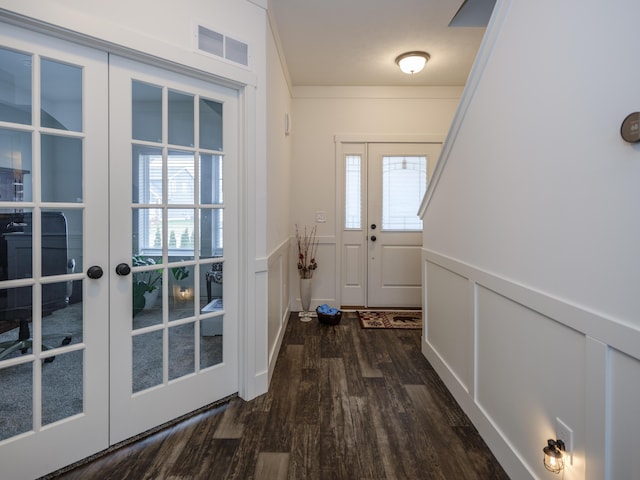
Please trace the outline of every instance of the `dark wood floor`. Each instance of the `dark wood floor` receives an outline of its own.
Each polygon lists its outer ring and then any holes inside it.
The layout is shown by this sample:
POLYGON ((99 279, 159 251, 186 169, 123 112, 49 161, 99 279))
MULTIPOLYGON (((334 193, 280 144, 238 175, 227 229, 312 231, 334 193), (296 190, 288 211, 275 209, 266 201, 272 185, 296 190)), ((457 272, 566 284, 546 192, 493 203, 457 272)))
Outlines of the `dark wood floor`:
POLYGON ((269 480, 288 479, 509 479, 420 351, 420 330, 362 330, 354 313, 346 313, 338 327, 321 325, 316 321, 304 323, 291 315, 268 394, 248 402, 235 398, 224 404, 54 478, 116 480, 133 479, 243 479, 269 480))

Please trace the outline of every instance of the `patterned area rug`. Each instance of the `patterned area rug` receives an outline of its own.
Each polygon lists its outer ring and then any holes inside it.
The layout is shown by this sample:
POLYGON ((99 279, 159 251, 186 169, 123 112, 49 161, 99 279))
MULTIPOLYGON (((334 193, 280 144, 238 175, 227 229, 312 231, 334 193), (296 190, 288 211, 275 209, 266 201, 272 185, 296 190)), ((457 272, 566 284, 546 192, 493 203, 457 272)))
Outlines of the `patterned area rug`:
POLYGON ((362 328, 381 329, 422 329, 422 311, 408 311, 357 311, 362 328))

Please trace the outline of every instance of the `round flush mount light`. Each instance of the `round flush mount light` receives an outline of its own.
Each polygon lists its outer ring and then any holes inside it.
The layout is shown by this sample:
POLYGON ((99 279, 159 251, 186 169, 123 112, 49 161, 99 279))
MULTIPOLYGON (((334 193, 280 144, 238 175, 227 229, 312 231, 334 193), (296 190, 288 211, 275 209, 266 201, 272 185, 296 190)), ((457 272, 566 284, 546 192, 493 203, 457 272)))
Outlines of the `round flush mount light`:
POLYGON ((419 51, 412 51, 399 55, 395 60, 398 65, 403 72, 407 74, 414 74, 420 72, 424 67, 426 63, 430 58, 430 56, 427 52, 419 51))

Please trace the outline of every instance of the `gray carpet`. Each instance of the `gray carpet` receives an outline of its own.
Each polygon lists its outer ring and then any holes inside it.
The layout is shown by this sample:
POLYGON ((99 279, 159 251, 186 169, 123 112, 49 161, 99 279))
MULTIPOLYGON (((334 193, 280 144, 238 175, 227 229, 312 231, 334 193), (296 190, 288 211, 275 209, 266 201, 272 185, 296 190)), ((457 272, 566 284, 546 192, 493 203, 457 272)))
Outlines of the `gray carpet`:
MULTIPOLYGON (((83 351, 57 354, 52 362, 42 363, 42 424, 46 425, 83 412, 83 351)), ((33 375, 31 362, 3 368, 0 361, 0 441, 31 430, 33 426, 33 375)), ((138 392, 162 383, 162 331, 157 331, 133 337, 133 392, 138 392)), ((194 346, 196 340, 194 322, 169 328, 169 380, 195 372, 194 346)), ((59 346, 66 333, 71 335, 71 344, 82 342, 82 303, 76 303, 55 312, 43 319, 43 336, 45 343, 52 347, 59 346)), ((212 336, 200 336, 200 369, 222 362, 222 335, 212 336)), ((143 312, 133 320, 135 325, 152 325, 159 314, 158 310, 143 312)), ((18 328, 0 334, 0 342, 18 339, 18 328)), ((8 359, 21 357, 21 352, 17 350, 8 359)))

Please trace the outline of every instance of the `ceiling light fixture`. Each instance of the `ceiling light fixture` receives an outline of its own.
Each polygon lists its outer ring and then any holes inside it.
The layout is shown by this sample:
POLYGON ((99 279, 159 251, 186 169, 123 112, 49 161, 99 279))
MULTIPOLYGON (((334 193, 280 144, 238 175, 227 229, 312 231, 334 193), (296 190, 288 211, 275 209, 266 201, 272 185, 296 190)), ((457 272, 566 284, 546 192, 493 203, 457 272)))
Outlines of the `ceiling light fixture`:
POLYGON ((426 63, 430 58, 430 56, 427 52, 419 51, 413 51, 402 54, 397 57, 395 61, 403 72, 407 74, 414 74, 420 72, 424 67, 426 63))

